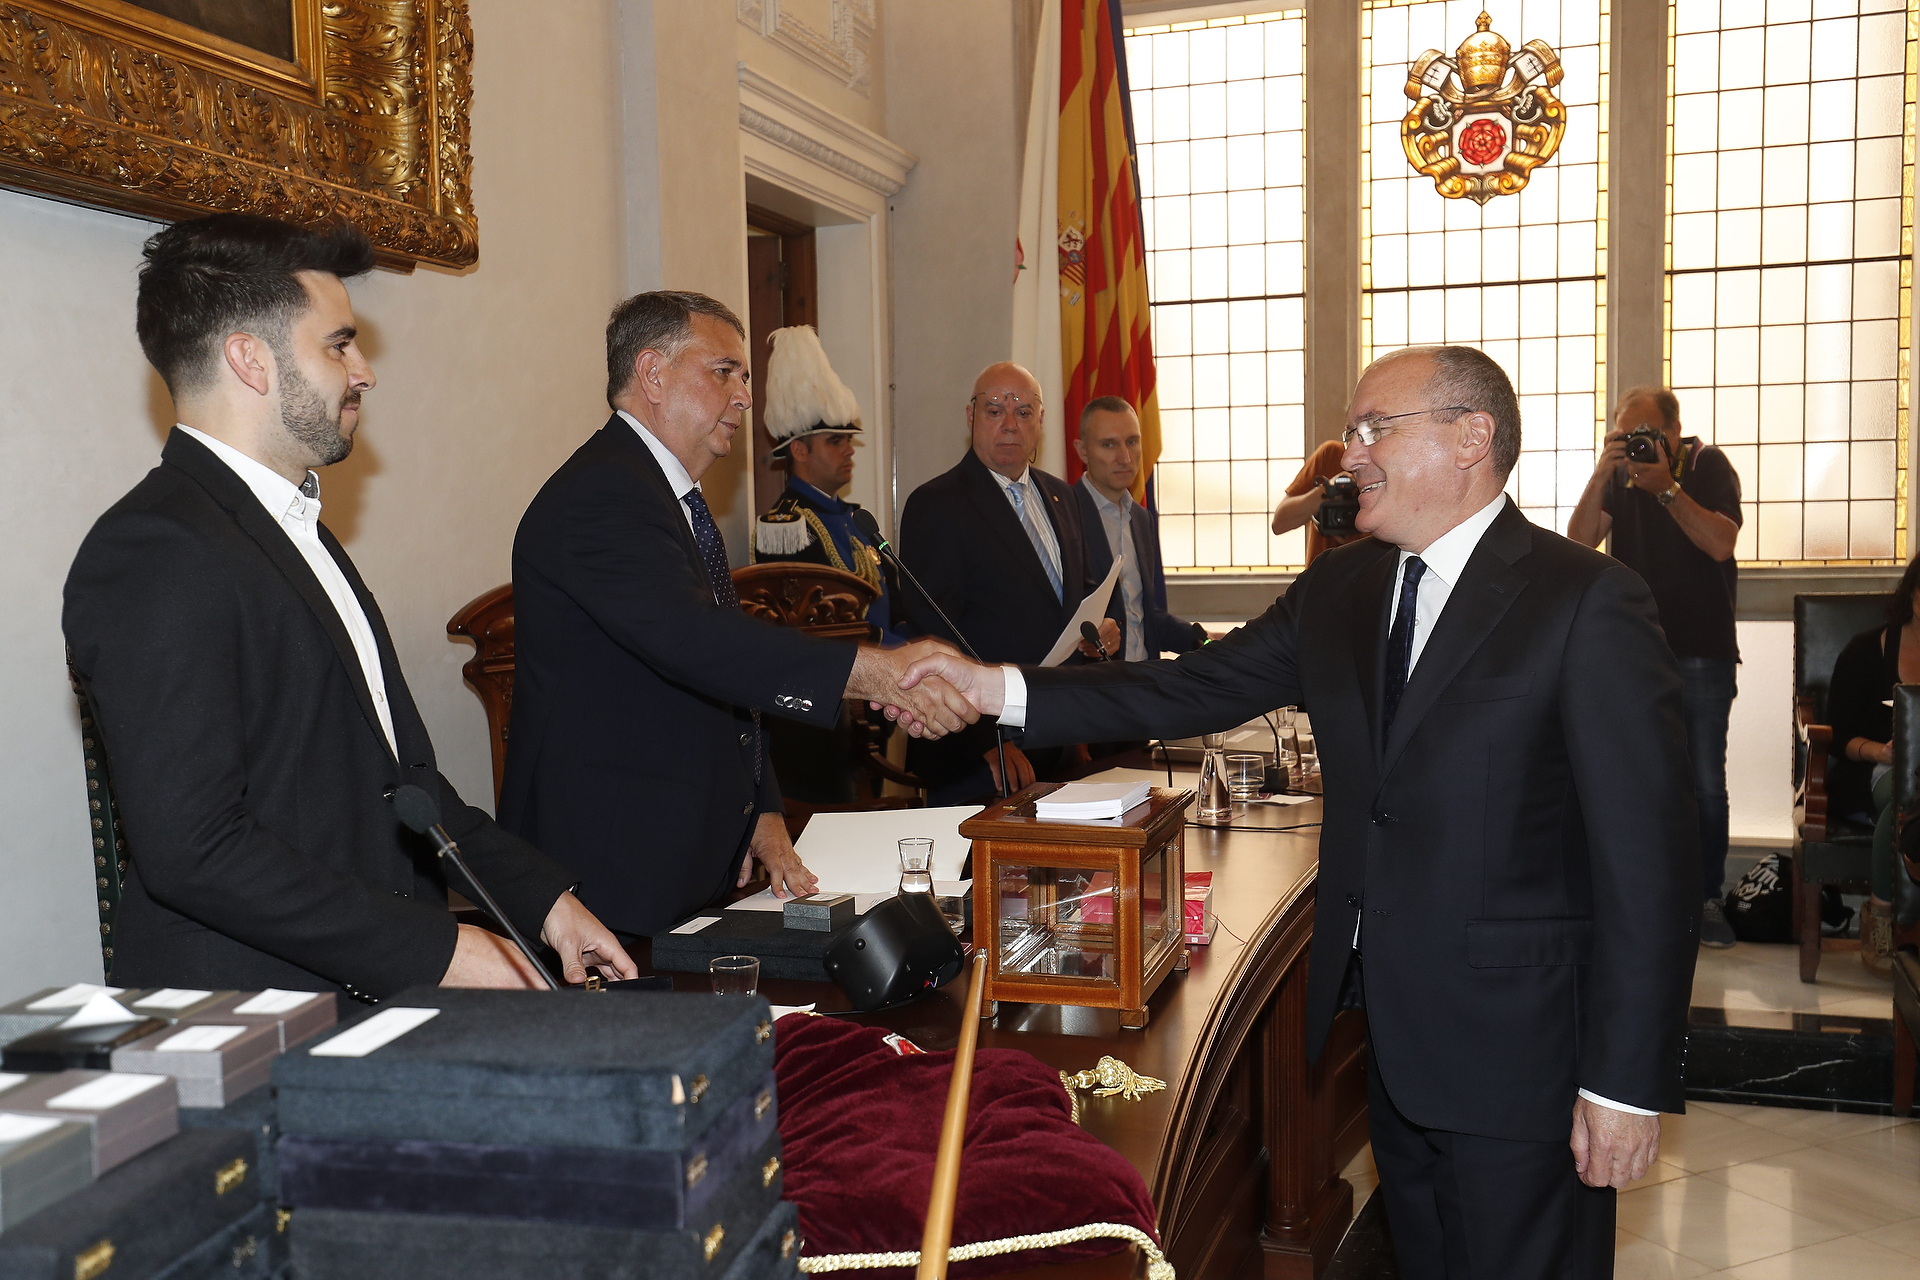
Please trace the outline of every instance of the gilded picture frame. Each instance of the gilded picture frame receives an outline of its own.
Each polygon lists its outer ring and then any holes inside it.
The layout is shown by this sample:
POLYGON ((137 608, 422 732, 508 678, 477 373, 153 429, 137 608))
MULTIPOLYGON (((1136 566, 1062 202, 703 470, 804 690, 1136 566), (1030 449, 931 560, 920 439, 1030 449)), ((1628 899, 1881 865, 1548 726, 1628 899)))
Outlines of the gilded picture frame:
POLYGON ((141 4, 123 0, 0 0, 0 185, 141 217, 170 220, 218 211, 252 212, 302 223, 347 220, 370 235, 382 264, 406 269, 423 262, 459 269, 478 260, 477 226, 470 190, 471 29, 465 0, 288 0, 292 27, 250 44, 165 15, 191 9, 176 0, 141 4))

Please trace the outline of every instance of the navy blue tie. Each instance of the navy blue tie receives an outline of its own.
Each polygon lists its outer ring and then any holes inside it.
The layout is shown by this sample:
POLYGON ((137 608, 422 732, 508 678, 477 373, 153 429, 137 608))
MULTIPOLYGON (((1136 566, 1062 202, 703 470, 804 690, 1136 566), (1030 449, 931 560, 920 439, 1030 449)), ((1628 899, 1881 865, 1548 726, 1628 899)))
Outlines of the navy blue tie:
POLYGON ((1418 585, 1426 567, 1420 557, 1412 556, 1405 563, 1397 612, 1388 639, 1382 709, 1382 744, 1388 738, 1409 677, 1415 621, 1415 608, 1418 585))
MULTIPOLYGON (((731 577, 723 539, 700 490, 696 487, 688 491, 682 499, 690 511, 693 532, 716 604, 725 608, 739 609, 740 601, 731 577)), ((756 785, 762 780, 761 752, 756 744, 754 759, 754 774, 756 785)), ((755 708, 751 713, 757 736, 760 725, 760 712, 755 708)))

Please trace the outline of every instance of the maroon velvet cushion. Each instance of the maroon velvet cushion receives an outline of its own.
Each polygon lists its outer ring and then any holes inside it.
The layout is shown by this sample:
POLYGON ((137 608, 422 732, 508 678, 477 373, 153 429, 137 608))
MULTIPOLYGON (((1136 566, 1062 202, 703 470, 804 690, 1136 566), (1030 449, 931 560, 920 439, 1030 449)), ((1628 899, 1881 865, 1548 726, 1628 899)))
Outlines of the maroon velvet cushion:
MULTIPOLYGON (((954 1054, 899 1052, 882 1031, 836 1018, 791 1015, 778 1022, 775 1048, 786 1199, 797 1203, 806 1256, 918 1250, 920 1244, 954 1054)), ((1058 1073, 1025 1052, 982 1048, 976 1055, 952 1240, 954 1246, 1104 1222, 1132 1225, 1158 1240, 1151 1197, 1137 1170, 1119 1153, 1075 1125, 1058 1073)), ((1121 1239, 1103 1238, 952 1264, 950 1274, 960 1280, 1054 1262, 1102 1256, 1126 1247, 1121 1239)), ((847 1274, 901 1275, 904 1268, 847 1274)))

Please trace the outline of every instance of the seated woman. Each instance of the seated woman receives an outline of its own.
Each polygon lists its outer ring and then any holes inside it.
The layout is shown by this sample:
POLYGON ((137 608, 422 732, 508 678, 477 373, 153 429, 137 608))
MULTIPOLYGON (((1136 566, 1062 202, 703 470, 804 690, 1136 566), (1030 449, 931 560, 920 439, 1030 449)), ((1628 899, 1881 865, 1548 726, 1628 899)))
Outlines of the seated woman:
POLYGON ((1920 625, 1915 624, 1916 603, 1920 595, 1920 556, 1913 558, 1888 604, 1888 625, 1855 635, 1836 661, 1828 696, 1828 717, 1834 731, 1826 769, 1830 811, 1856 823, 1875 827, 1871 894, 1861 926, 1861 958, 1873 972, 1885 973, 1890 962, 1891 946, 1894 850, 1892 711, 1889 704, 1895 684, 1920 683, 1920 625))

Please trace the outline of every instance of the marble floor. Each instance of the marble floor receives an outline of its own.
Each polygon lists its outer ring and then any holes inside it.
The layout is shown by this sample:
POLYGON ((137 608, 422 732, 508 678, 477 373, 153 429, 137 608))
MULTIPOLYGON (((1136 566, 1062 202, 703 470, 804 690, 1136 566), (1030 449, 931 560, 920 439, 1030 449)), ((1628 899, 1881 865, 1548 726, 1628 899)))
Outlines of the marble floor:
POLYGON ((1857 949, 1840 950, 1831 946, 1823 955, 1816 984, 1801 983, 1798 974, 1798 948, 1792 944, 1738 943, 1728 950, 1699 949, 1691 1001, 1695 1007, 1753 1011, 1825 1013, 1841 1016, 1891 1018, 1891 988, 1889 979, 1872 975, 1861 965, 1857 949))

